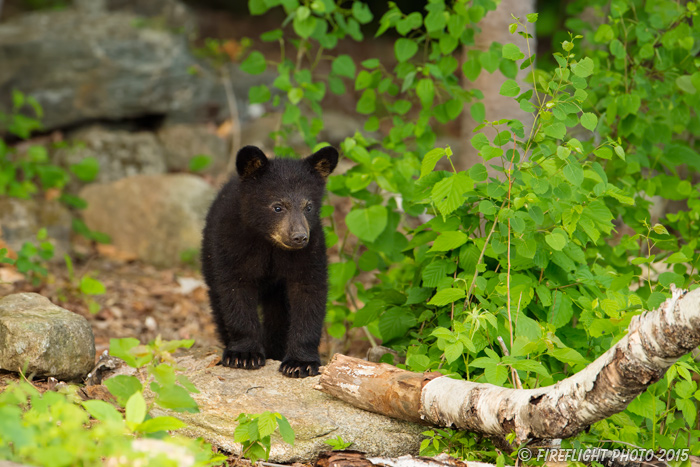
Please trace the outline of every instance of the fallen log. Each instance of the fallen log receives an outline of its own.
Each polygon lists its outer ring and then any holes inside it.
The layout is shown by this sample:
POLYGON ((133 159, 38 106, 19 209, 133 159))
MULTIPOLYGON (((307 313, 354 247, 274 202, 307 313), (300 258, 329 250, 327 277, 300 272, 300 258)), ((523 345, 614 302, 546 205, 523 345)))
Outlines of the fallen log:
POLYGON ((658 381, 676 360, 700 345, 700 289, 688 292, 672 287, 672 296, 655 310, 634 317, 630 322, 627 335, 582 371, 552 386, 533 389, 509 389, 488 384, 457 380, 438 375, 413 373, 385 364, 379 364, 336 354, 321 375, 319 389, 360 408, 400 419, 444 427, 453 427, 486 435, 502 448, 519 444, 532 439, 551 439, 571 437, 596 422, 624 410, 630 402, 650 385, 658 381), (513 445, 506 441, 506 435, 516 433, 513 445))
POLYGON ((444 454, 439 455, 434 458, 422 457, 416 457, 408 455, 396 458, 368 457, 364 453, 350 450, 342 451, 328 451, 320 453, 317 461, 314 467, 495 467, 491 464, 471 461, 461 461, 444 454))

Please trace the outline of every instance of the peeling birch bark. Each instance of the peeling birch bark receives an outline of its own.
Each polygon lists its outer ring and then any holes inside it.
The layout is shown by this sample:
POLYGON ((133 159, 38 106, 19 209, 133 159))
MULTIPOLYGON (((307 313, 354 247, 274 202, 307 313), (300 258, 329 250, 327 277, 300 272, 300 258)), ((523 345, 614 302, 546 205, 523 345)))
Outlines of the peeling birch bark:
POLYGON ((494 465, 485 463, 469 461, 461 461, 453 458, 445 454, 441 454, 433 458, 421 457, 416 457, 408 455, 396 458, 368 457, 363 453, 357 451, 346 450, 342 451, 332 451, 321 452, 317 461, 314 467, 422 467, 494 467, 494 465))
POLYGON ((534 389, 511 389, 485 384, 407 372, 385 364, 375 364, 337 354, 320 377, 321 390, 364 409, 401 419, 466 430, 490 436, 501 447, 508 445, 504 437, 515 432, 515 445, 531 439, 569 438, 592 424, 624 410, 630 402, 650 385, 658 381, 675 361, 700 345, 700 289, 686 292, 672 287, 672 296, 655 310, 633 317, 627 334, 610 349, 580 372, 552 386, 534 389), (352 391, 347 391, 342 384, 352 385, 352 391))

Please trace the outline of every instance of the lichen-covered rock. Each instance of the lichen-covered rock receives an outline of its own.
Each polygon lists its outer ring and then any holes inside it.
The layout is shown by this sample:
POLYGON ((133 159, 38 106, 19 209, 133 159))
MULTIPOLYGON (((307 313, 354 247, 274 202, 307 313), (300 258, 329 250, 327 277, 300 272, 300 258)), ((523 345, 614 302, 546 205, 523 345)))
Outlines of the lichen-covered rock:
POLYGON ((70 250, 70 242, 72 217, 68 209, 57 200, 29 199, 22 199, 7 197, 0 197, 0 237, 5 244, 15 251, 19 251, 25 242, 36 243, 36 236, 41 228, 46 228, 48 238, 54 246, 54 259, 63 261, 63 255, 70 250))
POLYGON ((361 410, 315 389, 320 377, 297 379, 286 378, 278 371, 279 361, 268 360, 266 366, 258 370, 234 369, 215 365, 219 353, 202 357, 193 355, 177 358, 177 364, 201 392, 193 395, 200 408, 200 413, 173 413, 157 407, 152 410, 153 415, 172 415, 187 422, 187 427, 179 431, 184 435, 203 438, 228 452, 240 453, 240 446, 233 441, 237 415, 241 413, 253 414, 268 411, 279 412, 287 418, 295 432, 296 438, 294 446, 287 445, 274 435, 270 459, 273 463, 312 462, 321 451, 328 450, 328 445, 323 441, 341 436, 343 440, 354 443, 351 448, 365 452, 371 456, 380 455, 390 457, 418 453, 424 427, 361 410))
POLYGON ((166 172, 166 166, 163 149, 153 133, 144 131, 133 132, 122 130, 110 129, 97 125, 93 125, 73 132, 70 137, 77 147, 61 148, 55 152, 54 161, 67 168, 78 163, 86 157, 93 157, 98 161, 99 169, 95 181, 100 182, 108 182, 134 175, 143 174, 158 174, 166 172))
POLYGON ((95 358, 94 337, 90 325, 84 317, 55 305, 43 296, 33 293, 20 293, 6 296, 0 300, 0 368, 15 372, 22 370, 29 374, 40 376, 52 376, 60 380, 81 380, 94 366, 95 358))
POLYGON ((45 113, 42 120, 45 129, 63 128, 86 121, 101 119, 115 120, 145 116, 186 114, 195 118, 204 118, 220 107, 213 97, 218 84, 215 77, 192 56, 186 36, 155 25, 143 17, 120 11, 103 12, 68 9, 61 11, 41 11, 14 18, 11 22, 0 25, 0 112, 12 109, 11 90, 16 89, 36 98, 45 113), (194 68, 199 70, 198 74, 187 73, 194 68))
POLYGON ((209 129, 207 125, 187 124, 173 124, 166 125, 159 129, 157 135, 163 148, 165 163, 169 172, 187 172, 190 168, 190 161, 194 156, 205 155, 211 158, 211 164, 203 171, 204 173, 219 174, 227 170, 228 156, 227 145, 225 141, 209 129))
POLYGON ((115 248, 121 252, 158 266, 171 266, 181 263, 182 254, 199 248, 206 211, 214 196, 214 189, 200 177, 188 174, 164 174, 160 175, 137 175, 109 183, 89 184, 79 194, 89 205, 81 212, 88 228, 109 234, 115 248))

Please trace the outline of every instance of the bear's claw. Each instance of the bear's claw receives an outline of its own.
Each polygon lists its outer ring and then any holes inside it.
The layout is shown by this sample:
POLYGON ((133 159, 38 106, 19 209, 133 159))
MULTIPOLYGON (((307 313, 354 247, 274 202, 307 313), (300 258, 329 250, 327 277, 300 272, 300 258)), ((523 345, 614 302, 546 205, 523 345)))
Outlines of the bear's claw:
POLYGON ((265 356, 259 352, 240 352, 228 350, 224 350, 221 365, 232 368, 253 369, 258 369, 265 365, 265 356))
POLYGON ((285 360, 280 364, 279 370, 285 376, 293 378, 305 378, 305 377, 318 375, 320 366, 319 362, 311 361, 285 360))

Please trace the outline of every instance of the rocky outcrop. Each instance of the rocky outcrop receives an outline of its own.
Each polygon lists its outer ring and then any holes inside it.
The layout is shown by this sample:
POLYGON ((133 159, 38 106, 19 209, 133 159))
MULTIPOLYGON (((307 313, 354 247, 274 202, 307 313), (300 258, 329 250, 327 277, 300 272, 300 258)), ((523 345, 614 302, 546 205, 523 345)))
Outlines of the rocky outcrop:
POLYGON ((226 170, 228 161, 227 143, 206 125, 189 124, 173 124, 164 126, 158 130, 157 135, 163 149, 167 170, 171 172, 184 172, 189 171, 189 163, 192 158, 199 155, 207 155, 211 160, 210 164, 202 173, 219 174, 226 170))
MULTIPOLYGON (((278 370, 280 362, 267 360, 266 366, 258 370, 234 369, 216 365, 220 352, 205 354, 193 353, 176 359, 176 364, 201 392, 192 394, 199 406, 200 413, 179 413, 168 411, 156 406, 150 411, 154 415, 170 415, 184 420, 188 426, 177 433, 192 437, 202 437, 227 452, 240 453, 240 446, 233 441, 237 424, 236 419, 240 413, 254 414, 266 411, 279 412, 287 418, 295 432, 296 439, 293 446, 283 443, 277 435, 273 435, 270 461, 279 463, 312 462, 320 452, 330 449, 323 441, 340 437, 347 442, 353 442, 351 448, 368 454, 392 457, 418 453, 424 427, 357 409, 315 389, 320 377, 292 379, 283 376, 278 370)), ((134 369, 124 368, 125 373, 131 373, 134 369)))
POLYGON ((36 98, 44 110, 43 123, 46 129, 60 128, 95 119, 115 120, 152 115, 164 116, 186 114, 192 118, 210 116, 214 106, 218 110, 219 104, 212 98, 217 82, 213 75, 198 63, 190 52, 186 37, 144 21, 144 17, 122 11, 87 11, 80 9, 69 9, 62 11, 42 11, 15 18, 0 27, 0 112, 11 108, 11 90, 17 89, 36 98), (190 73, 195 67, 199 73, 190 73))
POLYGON ((115 248, 129 256, 133 256, 158 266, 171 266, 180 263, 182 253, 199 248, 205 215, 215 193, 213 188, 200 177, 187 174, 165 174, 161 175, 137 175, 109 183, 88 184, 79 194, 89 204, 81 213, 88 228, 109 234, 115 248))
POLYGON ((47 229, 48 240, 54 245, 54 258, 63 261, 63 255, 69 251, 70 247, 71 223, 72 218, 70 213, 58 200, 24 199, 5 197, 0 197, 0 237, 5 244, 15 251, 19 251, 25 242, 37 244, 36 237, 38 232, 42 227, 47 229))
POLYGON ((94 365, 95 359, 94 337, 90 325, 84 317, 55 305, 43 296, 33 293, 20 293, 6 296, 0 300, 0 369, 16 372, 22 370, 27 375, 33 374, 45 377, 52 376, 60 380, 72 381, 83 379, 94 365))
POLYGON ((70 138, 76 144, 55 151, 54 161, 67 168, 72 164, 76 164, 87 157, 95 157, 100 165, 95 181, 100 182, 108 182, 134 175, 143 174, 160 174, 166 172, 166 166, 163 148, 152 132, 140 131, 134 132, 111 129, 97 125, 93 125, 71 133, 70 138))

